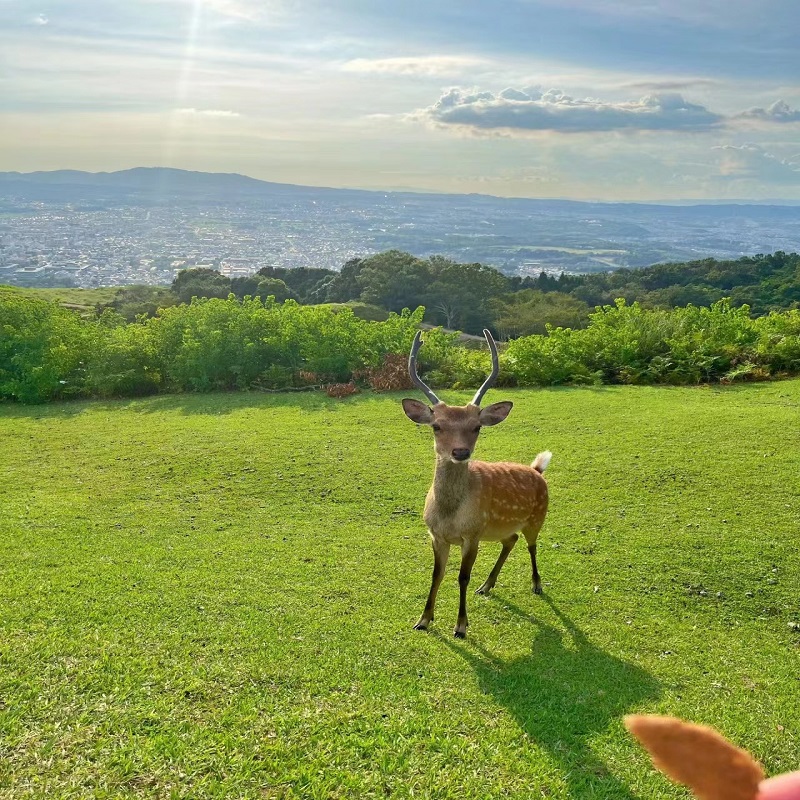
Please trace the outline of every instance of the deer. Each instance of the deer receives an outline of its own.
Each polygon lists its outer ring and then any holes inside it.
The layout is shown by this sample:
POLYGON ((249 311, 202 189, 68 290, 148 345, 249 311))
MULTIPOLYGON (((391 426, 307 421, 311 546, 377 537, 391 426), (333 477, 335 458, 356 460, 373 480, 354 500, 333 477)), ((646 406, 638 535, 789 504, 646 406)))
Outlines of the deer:
POLYGON ((542 594, 542 583, 537 567, 537 539, 548 509, 548 489, 543 473, 553 455, 549 450, 539 453, 531 465, 508 462, 485 462, 471 459, 481 429, 505 421, 513 406, 511 401, 502 401, 480 408, 481 400, 499 376, 499 362, 496 344, 490 332, 484 329, 492 360, 492 371, 466 406, 448 406, 420 379, 417 368, 417 356, 422 344, 421 332, 417 331, 409 354, 408 371, 412 382, 426 395, 432 405, 408 398, 401 400, 405 415, 416 424, 431 426, 434 435, 435 465, 433 481, 426 498, 423 515, 431 540, 434 558, 432 580, 425 608, 413 629, 426 631, 433 621, 436 598, 448 561, 451 545, 461 546, 461 561, 459 575, 459 609, 454 634, 456 638, 465 638, 468 622, 466 603, 467 592, 480 541, 501 542, 501 552, 486 580, 475 592, 486 596, 495 586, 499 573, 522 533, 527 542, 532 568, 532 587, 535 594, 542 594))

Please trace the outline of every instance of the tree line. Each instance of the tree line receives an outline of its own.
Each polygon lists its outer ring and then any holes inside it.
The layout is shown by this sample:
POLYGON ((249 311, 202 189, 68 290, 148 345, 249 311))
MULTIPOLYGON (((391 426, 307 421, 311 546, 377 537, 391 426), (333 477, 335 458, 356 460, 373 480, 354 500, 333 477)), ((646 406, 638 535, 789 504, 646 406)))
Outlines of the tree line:
POLYGON ((754 315, 800 307, 800 255, 780 252, 725 261, 706 259, 684 263, 669 263, 636 270, 623 269, 601 274, 553 276, 545 272, 531 276, 509 276, 492 267, 477 263, 459 263, 439 255, 422 259, 405 252, 393 250, 347 261, 339 271, 317 268, 265 267, 252 276, 229 279, 213 269, 183 269, 169 287, 125 287, 109 306, 130 321, 143 312, 153 316, 158 308, 190 302, 193 296, 224 299, 231 293, 241 300, 246 296, 273 297, 279 302, 294 300, 303 305, 330 303, 359 303, 371 308, 374 320, 388 313, 424 306, 426 323, 478 335, 487 326, 503 339, 545 333, 548 327, 580 329, 588 325, 593 307, 613 304, 618 297, 654 310, 692 305, 708 307, 726 297, 736 306, 747 304, 754 315))
POLYGON ((778 251, 771 254, 763 254, 722 261, 710 258, 681 263, 666 263, 640 269, 620 269, 612 272, 572 276, 563 274, 558 282, 560 289, 592 306, 607 304, 620 297, 625 298, 628 303, 637 302, 649 308, 671 308, 689 305, 709 306, 727 296, 735 306, 747 304, 755 315, 800 307, 800 254, 778 251))

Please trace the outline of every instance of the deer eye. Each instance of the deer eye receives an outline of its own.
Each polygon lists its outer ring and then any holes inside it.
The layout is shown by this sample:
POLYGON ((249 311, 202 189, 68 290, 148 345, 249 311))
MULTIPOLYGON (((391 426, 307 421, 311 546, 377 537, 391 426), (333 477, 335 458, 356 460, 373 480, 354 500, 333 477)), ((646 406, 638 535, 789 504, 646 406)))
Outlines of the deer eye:
POLYGON ((440 432, 441 430, 441 426, 437 424, 432 424, 432 430, 435 432, 440 432))

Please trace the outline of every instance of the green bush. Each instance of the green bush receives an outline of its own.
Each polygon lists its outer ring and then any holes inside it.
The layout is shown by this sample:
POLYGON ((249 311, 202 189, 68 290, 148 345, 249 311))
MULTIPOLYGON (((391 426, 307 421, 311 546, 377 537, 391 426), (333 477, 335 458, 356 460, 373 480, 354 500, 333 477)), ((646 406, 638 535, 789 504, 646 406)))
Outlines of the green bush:
POLYGON ((278 361, 282 354, 280 331, 273 318, 277 317, 274 300, 263 305, 259 299, 248 298, 240 302, 231 295, 226 299, 202 299, 161 310, 158 315, 144 323, 152 330, 167 389, 175 391, 208 391, 216 389, 247 388, 267 366, 278 361))
POLYGON ((756 319, 753 324, 759 335, 755 348, 755 353, 760 363, 768 367, 773 374, 800 374, 800 309, 784 312, 773 312, 766 316, 756 319))
POLYGON ((81 394, 86 365, 96 348, 97 326, 87 323, 78 315, 54 303, 32 298, 13 292, 2 291, 0 295, 0 398, 16 400, 25 403, 37 403, 81 394))
POLYGON ((277 304, 273 297, 263 301, 247 297, 241 302, 231 295, 227 300, 214 299, 194 300, 191 304, 165 309, 146 323, 153 331, 167 388, 174 390, 205 391, 216 389, 241 389, 256 385, 268 387, 296 385, 299 371, 314 373, 323 382, 349 381, 354 372, 379 365, 384 354, 407 352, 424 310, 393 314, 383 323, 359 319, 350 309, 300 305, 292 300, 277 304))
POLYGON ((768 377, 779 373, 796 374, 800 369, 800 311, 787 311, 752 320, 747 305, 736 308, 727 300, 716 302, 710 308, 691 306, 671 311, 642 309, 637 303, 630 305, 619 299, 615 305, 598 308, 590 317, 590 325, 584 330, 548 329, 549 336, 524 337, 510 343, 506 355, 507 368, 520 385, 545 385, 586 382, 695 384, 705 382, 768 377))
POLYGON ((152 327, 142 324, 126 324, 123 315, 106 310, 98 322, 104 335, 98 337, 96 350, 89 359, 82 393, 90 396, 114 397, 142 396, 157 393, 161 385, 161 374, 152 327))
POLYGON ((587 363, 587 337, 585 331, 577 331, 561 328, 549 328, 547 336, 535 335, 514 340, 509 345, 502 360, 506 366, 507 371, 520 386, 575 384, 595 384, 601 382, 602 375, 590 368, 587 363))
MULTIPOLYGON (((390 314, 385 321, 364 320, 348 307, 304 306, 291 299, 279 304, 273 297, 193 299, 192 303, 160 308, 153 317, 141 316, 131 323, 111 309, 89 320, 59 306, 15 292, 0 291, 0 399, 31 403, 76 396, 101 397, 133 396, 165 391, 208 391, 221 389, 276 388, 323 383, 347 383, 384 364, 386 354, 406 356, 425 309, 390 314)), ((548 326, 546 335, 531 335, 511 341, 501 353, 501 385, 529 386, 562 384, 639 383, 695 384, 700 382, 750 380, 800 373, 800 310, 777 312, 752 320, 747 306, 735 307, 725 299, 708 308, 691 306, 673 311, 646 309, 620 301, 595 310, 584 330, 548 326)), ((435 390, 477 388, 491 370, 488 350, 459 347, 457 335, 435 328, 426 331, 419 359, 420 374, 435 390)))

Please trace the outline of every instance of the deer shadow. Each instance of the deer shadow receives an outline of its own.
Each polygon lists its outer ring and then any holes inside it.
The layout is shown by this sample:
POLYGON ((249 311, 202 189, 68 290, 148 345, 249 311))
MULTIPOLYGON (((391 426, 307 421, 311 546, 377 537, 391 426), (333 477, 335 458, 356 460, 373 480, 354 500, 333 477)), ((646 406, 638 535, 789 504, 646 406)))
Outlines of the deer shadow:
POLYGON ((466 661, 477 677, 481 690, 507 709, 527 736, 546 751, 563 776, 570 798, 598 797, 607 800, 637 800, 636 796, 618 780, 594 752, 591 745, 592 738, 621 723, 622 715, 660 694, 659 683, 644 669, 607 653, 593 644, 568 616, 558 609, 551 599, 543 596, 561 624, 553 626, 532 618, 507 600, 499 599, 513 614, 529 618, 537 627, 529 653, 506 662, 495 656, 480 644, 468 638, 463 644, 441 636, 443 642, 466 661))

